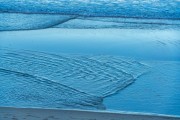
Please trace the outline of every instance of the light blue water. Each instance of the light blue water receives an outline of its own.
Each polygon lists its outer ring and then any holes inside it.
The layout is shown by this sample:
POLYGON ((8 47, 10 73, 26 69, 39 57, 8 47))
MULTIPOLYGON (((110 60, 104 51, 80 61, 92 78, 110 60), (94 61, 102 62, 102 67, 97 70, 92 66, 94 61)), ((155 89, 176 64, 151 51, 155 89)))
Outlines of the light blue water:
POLYGON ((180 115, 179 111, 180 107, 179 81, 180 61, 180 4, 179 0, 73 0, 13 0, 0 0, 0 87, 0 106, 29 107, 56 108, 97 109, 106 109, 126 111, 143 112, 180 115))

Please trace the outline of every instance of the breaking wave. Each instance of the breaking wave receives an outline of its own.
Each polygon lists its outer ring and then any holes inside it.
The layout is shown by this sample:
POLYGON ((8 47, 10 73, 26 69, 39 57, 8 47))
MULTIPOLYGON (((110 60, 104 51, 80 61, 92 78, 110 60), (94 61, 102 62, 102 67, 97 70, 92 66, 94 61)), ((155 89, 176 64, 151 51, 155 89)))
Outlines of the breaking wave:
POLYGON ((0 85, 1 83, 0 92, 0 104, 3 106, 7 106, 30 107, 40 107, 73 108, 96 109, 104 109, 105 107, 102 103, 104 97, 114 94, 129 85, 134 82, 137 77, 143 74, 147 71, 148 66, 136 61, 129 59, 121 57, 115 56, 100 56, 74 55, 52 54, 48 53, 28 51, 14 51, 2 49, 0 51, 0 85))
POLYGON ((37 0, 12 0, 0 0, 0 31, 13 30, 26 30, 52 28, 52 27, 59 28, 82 28, 80 29, 89 28, 149 28, 159 28, 161 29, 174 27, 180 29, 180 10, 179 8, 180 4, 179 0, 72 0, 43 0, 45 1, 37 0))

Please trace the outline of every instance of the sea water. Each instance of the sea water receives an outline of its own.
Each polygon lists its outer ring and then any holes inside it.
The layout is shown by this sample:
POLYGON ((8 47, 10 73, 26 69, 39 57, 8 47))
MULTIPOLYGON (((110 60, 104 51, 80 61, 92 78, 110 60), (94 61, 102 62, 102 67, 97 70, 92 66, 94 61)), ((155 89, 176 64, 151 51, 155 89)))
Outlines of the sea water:
POLYGON ((132 0, 119 0, 107 1, 101 0, 83 1, 79 0, 73 1, 62 1, 54 0, 38 1, 32 0, 28 1, 22 0, 16 0, 12 1, 4 0, 0 0, 0 86, 0 106, 25 107, 57 108, 88 109, 130 111, 180 115, 179 111, 180 107, 179 81, 180 61, 180 32, 179 11, 178 7, 180 3, 176 0, 171 0, 170 2, 158 0, 159 1, 149 0, 138 1, 132 0))

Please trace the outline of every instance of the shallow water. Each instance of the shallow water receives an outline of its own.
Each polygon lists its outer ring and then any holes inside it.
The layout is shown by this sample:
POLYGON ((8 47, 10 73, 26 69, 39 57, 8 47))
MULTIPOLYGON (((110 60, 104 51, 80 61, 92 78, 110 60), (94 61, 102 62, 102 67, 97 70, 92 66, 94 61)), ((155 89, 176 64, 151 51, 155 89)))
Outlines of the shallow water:
POLYGON ((148 112, 164 114, 180 115, 180 110, 179 112, 180 104, 180 95, 179 91, 180 87, 180 81, 179 83, 180 77, 179 73, 180 69, 180 61, 146 61, 144 62, 151 66, 151 68, 150 73, 147 74, 137 79, 136 82, 120 92, 116 95, 109 97, 104 100, 104 104, 106 105, 107 109, 114 110, 129 111, 144 112, 148 112))
POLYGON ((146 29, 60 29, 54 28, 52 29, 25 31, 0 32, 0 64, 0 80, 1 87, 0 94, 1 97, 0 102, 1 106, 32 107, 65 108, 92 109, 108 109, 125 111, 144 112, 179 115, 178 111, 180 103, 179 104, 180 95, 178 94, 179 88, 179 72, 180 66, 179 62, 180 58, 180 39, 179 30, 171 29, 156 30, 146 29))

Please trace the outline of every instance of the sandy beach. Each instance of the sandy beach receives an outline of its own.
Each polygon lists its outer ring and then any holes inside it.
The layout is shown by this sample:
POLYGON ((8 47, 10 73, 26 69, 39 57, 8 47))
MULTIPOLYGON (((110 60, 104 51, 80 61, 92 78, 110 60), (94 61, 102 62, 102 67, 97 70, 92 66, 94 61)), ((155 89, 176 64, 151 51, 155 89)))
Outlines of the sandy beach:
POLYGON ((180 120, 180 117, 178 116, 172 116, 153 114, 148 114, 142 113, 144 114, 138 113, 118 112, 102 111, 93 111, 75 110, 68 110, 50 109, 31 108, 20 108, 4 107, 0 107, 0 120, 180 120))

